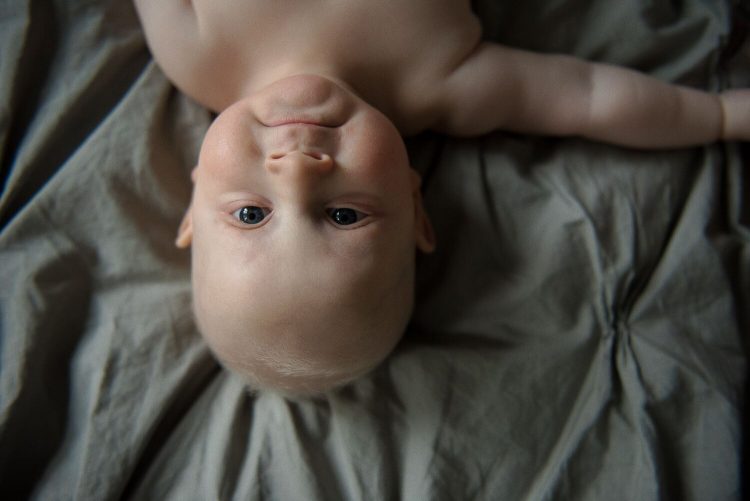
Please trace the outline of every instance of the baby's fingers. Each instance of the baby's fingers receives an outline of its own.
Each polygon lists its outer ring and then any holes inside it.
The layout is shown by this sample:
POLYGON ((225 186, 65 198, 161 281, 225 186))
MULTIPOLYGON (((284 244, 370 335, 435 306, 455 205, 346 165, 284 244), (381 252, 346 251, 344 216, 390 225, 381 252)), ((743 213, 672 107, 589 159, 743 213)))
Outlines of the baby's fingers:
POLYGON ((720 94, 720 98, 723 114, 723 122, 721 139, 731 141, 750 141, 750 89, 736 89, 723 92, 720 94))

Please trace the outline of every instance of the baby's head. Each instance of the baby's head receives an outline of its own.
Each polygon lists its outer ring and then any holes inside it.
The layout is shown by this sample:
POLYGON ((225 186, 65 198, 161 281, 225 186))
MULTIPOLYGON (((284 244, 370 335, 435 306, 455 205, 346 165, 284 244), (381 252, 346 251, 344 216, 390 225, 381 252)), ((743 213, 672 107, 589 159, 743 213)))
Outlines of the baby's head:
POLYGON ((431 251, 435 240, 421 203, 418 176, 409 166, 406 150, 397 129, 387 118, 343 86, 317 76, 297 76, 277 81, 226 109, 211 126, 202 145, 198 166, 193 173, 194 194, 178 237, 178 246, 192 245, 192 273, 195 315, 204 338, 224 365, 247 379, 250 385, 295 394, 319 393, 347 382, 371 370, 388 355, 399 340, 408 321, 413 303, 415 249, 431 251))

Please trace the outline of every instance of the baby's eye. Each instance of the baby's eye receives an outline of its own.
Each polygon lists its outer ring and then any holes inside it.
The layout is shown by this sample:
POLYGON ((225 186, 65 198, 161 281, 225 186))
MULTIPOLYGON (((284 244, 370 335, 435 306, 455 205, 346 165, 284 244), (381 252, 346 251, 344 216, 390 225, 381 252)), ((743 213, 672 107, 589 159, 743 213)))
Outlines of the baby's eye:
POLYGON ((327 210, 328 215, 334 223, 340 226, 348 226, 357 223, 366 217, 366 214, 351 208, 333 208, 327 210))
POLYGON ((265 208, 254 206, 247 206, 239 209, 232 214, 236 219, 245 224, 250 225, 256 225, 263 221, 270 211, 265 208))

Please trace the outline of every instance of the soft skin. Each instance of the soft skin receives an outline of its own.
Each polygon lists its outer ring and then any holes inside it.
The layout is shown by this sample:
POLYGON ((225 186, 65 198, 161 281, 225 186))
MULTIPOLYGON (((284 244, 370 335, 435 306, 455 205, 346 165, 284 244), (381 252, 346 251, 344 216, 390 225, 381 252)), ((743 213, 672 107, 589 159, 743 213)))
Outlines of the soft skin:
POLYGON ((194 198, 178 236, 179 246, 193 245, 193 274, 196 316, 202 333, 222 361, 257 386, 304 392, 324 391, 369 370, 390 351, 402 333, 411 307, 415 247, 429 252, 435 243, 419 198, 419 177, 410 169, 399 133, 406 135, 430 129, 466 137, 499 129, 560 136, 579 136, 634 148, 674 148, 725 140, 750 140, 750 91, 735 89, 718 95, 665 83, 628 69, 551 54, 538 54, 481 41, 481 27, 468 0, 319 0, 315 2, 296 0, 135 0, 149 46, 163 71, 183 92, 220 115, 206 137, 195 173, 194 198))
POLYGON ((434 237, 421 203, 418 174, 410 168, 400 133, 384 115, 335 82, 315 76, 295 76, 277 82, 226 109, 208 130, 193 177, 195 184, 193 199, 178 236, 178 246, 193 244, 193 277, 196 317, 208 343, 226 365, 250 379, 257 386, 276 388, 289 393, 314 393, 345 382, 371 369, 391 351, 407 324, 413 301, 414 255, 416 247, 428 253, 434 247, 434 237), (345 225, 337 224, 331 213, 339 208, 354 209, 358 221, 345 225), (258 207, 257 223, 244 223, 239 212, 245 207, 258 207))

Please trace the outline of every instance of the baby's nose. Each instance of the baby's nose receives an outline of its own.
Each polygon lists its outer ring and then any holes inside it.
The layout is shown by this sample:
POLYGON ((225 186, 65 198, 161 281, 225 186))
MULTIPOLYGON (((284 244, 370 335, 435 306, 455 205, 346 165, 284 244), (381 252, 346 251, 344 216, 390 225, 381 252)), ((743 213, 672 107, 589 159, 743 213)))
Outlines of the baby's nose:
POLYGON ((267 159, 266 166, 270 173, 280 175, 303 176, 315 175, 320 176, 328 173, 333 169, 334 163, 330 155, 321 152, 309 151, 293 151, 285 153, 272 153, 267 159))

